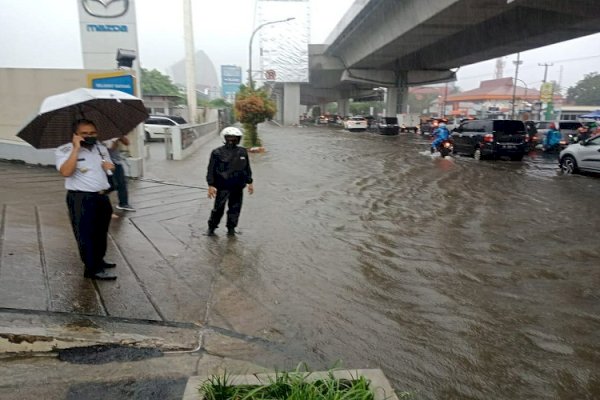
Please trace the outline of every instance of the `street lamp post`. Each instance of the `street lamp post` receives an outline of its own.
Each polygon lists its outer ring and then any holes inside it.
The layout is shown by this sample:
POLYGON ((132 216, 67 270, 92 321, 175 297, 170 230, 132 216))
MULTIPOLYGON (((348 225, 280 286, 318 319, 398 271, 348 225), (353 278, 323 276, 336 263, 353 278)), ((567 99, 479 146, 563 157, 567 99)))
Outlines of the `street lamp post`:
POLYGON ((291 17, 286 19, 274 21, 266 22, 258 26, 252 33, 249 44, 249 61, 248 78, 249 86, 252 90, 253 88, 252 73, 252 45, 254 36, 258 30, 267 25, 278 23, 287 22, 295 19, 295 17, 291 17))

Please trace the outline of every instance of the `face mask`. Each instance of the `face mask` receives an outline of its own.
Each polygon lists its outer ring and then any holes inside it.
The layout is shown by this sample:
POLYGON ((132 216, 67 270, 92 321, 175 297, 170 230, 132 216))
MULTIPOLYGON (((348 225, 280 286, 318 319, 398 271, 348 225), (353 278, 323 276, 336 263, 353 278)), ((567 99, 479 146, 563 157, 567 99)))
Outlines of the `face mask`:
POLYGON ((82 143, 86 145, 95 145, 97 142, 97 138, 95 137, 85 137, 82 143))
POLYGON ((237 145, 239 142, 239 138, 237 137, 226 136, 225 139, 225 143, 228 147, 232 147, 237 145))

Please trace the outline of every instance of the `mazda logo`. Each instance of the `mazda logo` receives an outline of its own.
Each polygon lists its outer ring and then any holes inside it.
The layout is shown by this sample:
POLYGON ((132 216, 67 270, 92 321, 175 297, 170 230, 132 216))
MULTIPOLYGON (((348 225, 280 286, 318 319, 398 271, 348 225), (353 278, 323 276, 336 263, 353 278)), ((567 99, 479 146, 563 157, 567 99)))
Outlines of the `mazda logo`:
POLYGON ((119 17, 125 14, 128 10, 129 4, 129 0, 82 0, 81 2, 84 9, 88 14, 95 17, 106 18, 114 18, 119 17))

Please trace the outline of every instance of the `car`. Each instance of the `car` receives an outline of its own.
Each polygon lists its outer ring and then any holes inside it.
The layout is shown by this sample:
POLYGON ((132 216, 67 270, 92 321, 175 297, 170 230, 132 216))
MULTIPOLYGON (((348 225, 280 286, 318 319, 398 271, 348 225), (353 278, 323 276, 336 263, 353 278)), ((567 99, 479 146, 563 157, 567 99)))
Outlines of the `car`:
POLYGON ((566 174, 572 174, 580 171, 595 172, 600 172, 600 134, 599 134, 581 142, 569 145, 559 153, 559 165, 562 171, 566 174))
POLYGON ((511 120, 498 119, 494 120, 468 120, 462 123, 452 132, 450 137, 454 144, 454 153, 471 156, 477 159, 488 158, 510 158, 511 160, 520 161, 527 151, 528 147, 526 139, 526 131, 524 123, 519 120, 511 120))
POLYGON ((381 117, 377 122, 377 130, 379 134, 388 135, 398 135, 400 128, 398 124, 398 119, 395 117, 381 117))
POLYGON ((146 120, 144 124, 145 138, 146 141, 160 140, 164 140, 165 136, 165 130, 171 126, 175 126, 184 125, 188 122, 183 118, 179 116, 151 115, 146 120))
POLYGON ((578 134, 578 130, 582 125, 582 123, 578 121, 566 120, 560 120, 558 121, 540 121, 536 123, 537 134, 538 140, 538 144, 542 144, 550 127, 551 124, 555 124, 556 127, 560 132, 562 136, 560 143, 561 148, 565 148, 567 146, 572 142, 572 138, 578 134))
POLYGON ((363 131, 367 130, 368 124, 367 119, 361 116, 353 116, 344 121, 344 128, 348 130, 349 131, 363 131))

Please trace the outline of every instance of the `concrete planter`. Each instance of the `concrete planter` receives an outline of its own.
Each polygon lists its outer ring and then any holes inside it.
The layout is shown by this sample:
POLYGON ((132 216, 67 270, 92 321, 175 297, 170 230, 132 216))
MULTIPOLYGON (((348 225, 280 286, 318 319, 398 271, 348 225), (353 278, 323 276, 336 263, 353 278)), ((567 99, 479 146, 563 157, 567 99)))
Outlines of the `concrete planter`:
MULTIPOLYGON (((338 379, 352 380, 362 376, 369 380, 372 389, 374 393, 374 400, 399 400, 384 374, 380 369, 360 369, 358 370, 345 370, 333 371, 333 376, 338 379)), ((263 385, 275 380, 276 373, 260 373, 249 375, 232 375, 230 381, 231 385, 263 385)), ((189 378, 184 394, 183 400, 204 400, 198 389, 210 376, 194 376, 189 378)), ((329 377, 329 371, 320 371, 310 373, 307 378, 308 382, 321 379, 325 379, 329 377)))

